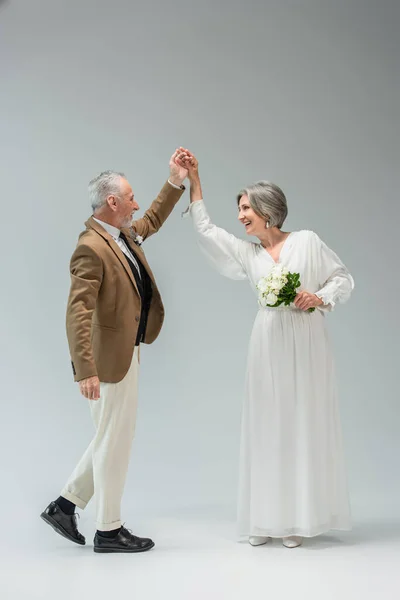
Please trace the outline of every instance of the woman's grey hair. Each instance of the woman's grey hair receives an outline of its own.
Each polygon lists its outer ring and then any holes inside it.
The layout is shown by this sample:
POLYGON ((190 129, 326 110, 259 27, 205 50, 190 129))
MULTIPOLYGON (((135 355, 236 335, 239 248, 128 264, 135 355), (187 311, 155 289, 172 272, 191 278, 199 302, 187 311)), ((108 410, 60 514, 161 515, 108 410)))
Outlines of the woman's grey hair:
POLYGON ((276 227, 281 228, 286 218, 288 213, 286 197, 281 189, 276 185, 267 181, 259 181, 252 185, 241 190, 237 196, 237 202, 239 206, 241 196, 245 195, 248 197, 250 205, 256 214, 263 218, 268 222, 270 227, 276 227))
POLYGON ((96 177, 90 181, 88 188, 91 205, 94 212, 105 205, 107 197, 111 195, 116 195, 120 194, 120 190, 121 178, 126 178, 123 173, 108 170, 101 173, 96 177))

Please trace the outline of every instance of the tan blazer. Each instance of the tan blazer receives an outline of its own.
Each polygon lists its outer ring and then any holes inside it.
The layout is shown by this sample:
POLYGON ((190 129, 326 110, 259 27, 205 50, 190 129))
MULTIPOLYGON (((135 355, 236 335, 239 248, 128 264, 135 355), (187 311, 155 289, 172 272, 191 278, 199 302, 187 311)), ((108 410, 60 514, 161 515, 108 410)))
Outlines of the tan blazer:
MULTIPOLYGON (((85 224, 87 229, 80 234, 77 246, 72 256, 70 264, 71 284, 67 307, 66 322, 67 335, 75 381, 79 381, 88 377, 97 375, 101 381, 115 383, 121 381, 127 372, 131 363, 141 312, 141 300, 132 271, 124 254, 111 236, 91 217, 85 224)), ((144 343, 150 344, 156 339, 162 327, 164 316, 164 307, 153 276, 142 249, 134 240, 138 234, 144 239, 157 232, 170 214, 184 191, 175 188, 166 181, 157 198, 146 212, 144 217, 133 222, 133 227, 123 231, 135 256, 142 264, 149 275, 153 285, 152 301, 150 306, 144 343)))

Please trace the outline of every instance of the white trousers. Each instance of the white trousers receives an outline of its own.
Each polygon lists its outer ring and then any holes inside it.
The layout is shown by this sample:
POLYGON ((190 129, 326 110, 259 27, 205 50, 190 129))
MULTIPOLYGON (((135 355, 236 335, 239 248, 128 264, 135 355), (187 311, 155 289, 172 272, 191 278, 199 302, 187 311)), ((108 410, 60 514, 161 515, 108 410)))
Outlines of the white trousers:
POLYGON ((139 362, 138 347, 135 347, 131 365, 124 379, 117 383, 100 383, 100 399, 96 401, 89 401, 90 408, 96 431, 95 436, 79 462, 61 493, 62 496, 83 510, 94 494, 97 503, 96 522, 97 530, 108 531, 119 528, 122 524, 120 510, 136 422, 139 362))

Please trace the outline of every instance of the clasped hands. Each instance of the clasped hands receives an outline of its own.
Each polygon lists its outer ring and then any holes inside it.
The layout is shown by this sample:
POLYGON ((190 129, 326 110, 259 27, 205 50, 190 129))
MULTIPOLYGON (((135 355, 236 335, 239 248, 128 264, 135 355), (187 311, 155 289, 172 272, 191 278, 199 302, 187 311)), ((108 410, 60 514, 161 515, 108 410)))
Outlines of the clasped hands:
MULTIPOLYGON (((186 177, 192 182, 198 179, 198 162, 194 155, 187 149, 179 146, 171 157, 169 164, 170 170, 170 174, 169 181, 175 185, 181 186, 186 177)), ((90 400, 98 400, 100 397, 100 382, 98 376, 93 376, 79 381, 79 385, 81 393, 84 397, 90 400)), ((324 303, 319 297, 306 291, 303 291, 298 293, 294 301, 295 306, 299 309, 305 312, 314 307, 320 306, 324 303)))

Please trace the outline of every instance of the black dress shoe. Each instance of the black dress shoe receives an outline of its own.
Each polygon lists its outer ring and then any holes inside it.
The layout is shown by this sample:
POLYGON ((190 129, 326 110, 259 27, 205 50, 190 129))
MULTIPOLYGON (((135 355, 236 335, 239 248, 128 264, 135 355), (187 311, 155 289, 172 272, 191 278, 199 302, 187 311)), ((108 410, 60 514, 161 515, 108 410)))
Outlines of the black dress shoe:
POLYGON ((111 538, 103 537, 97 533, 96 534, 94 540, 94 552, 105 553, 130 553, 147 551, 154 547, 154 542, 148 538, 141 538, 134 535, 123 526, 115 538, 111 538))
POLYGON ((58 533, 69 540, 80 545, 85 545, 86 543, 85 537, 78 531, 77 524, 77 514, 69 515, 65 514, 57 504, 53 500, 40 516, 47 523, 58 533))

